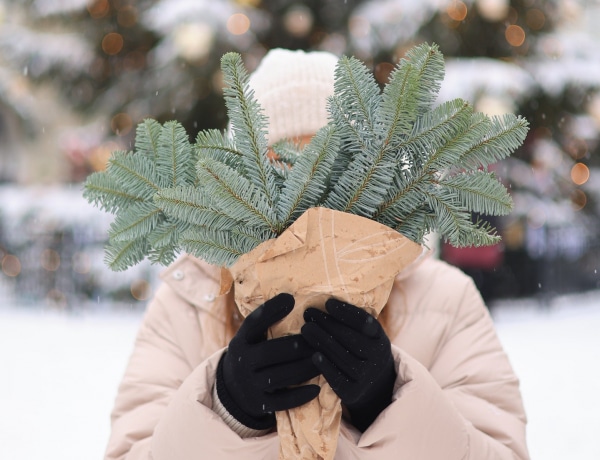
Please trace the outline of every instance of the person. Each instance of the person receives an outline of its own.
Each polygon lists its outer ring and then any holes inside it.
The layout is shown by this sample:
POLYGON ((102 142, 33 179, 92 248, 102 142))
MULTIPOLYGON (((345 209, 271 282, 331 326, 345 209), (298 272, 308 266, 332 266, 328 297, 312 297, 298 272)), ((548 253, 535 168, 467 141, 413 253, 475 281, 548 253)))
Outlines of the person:
MULTIPOLYGON (((479 460, 529 458, 525 437, 526 420, 518 380, 496 334, 491 317, 472 280, 457 269, 425 253, 397 276, 387 303, 377 320, 358 307, 339 301, 332 295, 324 311, 309 308, 300 334, 267 341, 266 330, 289 313, 294 305, 294 297, 284 292, 267 301, 245 319, 241 318, 231 294, 219 295, 221 270, 189 255, 183 255, 161 274, 162 282, 146 310, 111 413, 111 433, 105 456, 105 460, 272 459, 278 458, 279 442, 273 412, 299 406, 318 396, 319 386, 303 383, 321 373, 341 399, 344 410, 335 459, 479 460)), ((333 92, 335 56, 325 52, 270 50, 250 77, 250 85, 269 120, 269 144, 285 137, 305 141, 327 122, 326 98, 333 92)))

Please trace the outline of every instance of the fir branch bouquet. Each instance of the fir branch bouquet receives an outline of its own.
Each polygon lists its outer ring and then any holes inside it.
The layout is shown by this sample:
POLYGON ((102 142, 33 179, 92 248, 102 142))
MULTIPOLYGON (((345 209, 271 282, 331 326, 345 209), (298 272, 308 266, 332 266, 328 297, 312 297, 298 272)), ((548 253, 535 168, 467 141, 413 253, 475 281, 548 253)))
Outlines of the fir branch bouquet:
POLYGON ((215 130, 201 131, 192 145, 182 126, 173 120, 162 125, 148 118, 137 127, 134 152, 114 152, 105 171, 92 174, 85 183, 84 196, 92 203, 117 216, 110 229, 105 261, 114 270, 124 270, 146 258, 166 266, 183 250, 215 265, 228 266, 266 240, 276 238, 309 208, 323 207, 369 218, 397 231, 419 244, 429 231, 435 231, 454 246, 487 245, 500 241, 494 229, 485 223, 471 221, 471 212, 493 215, 505 215, 513 208, 510 195, 494 174, 486 171, 487 166, 509 156, 523 141, 527 132, 527 120, 511 114, 493 118, 474 111, 468 102, 458 99, 433 107, 444 75, 443 57, 435 44, 415 46, 397 65, 382 91, 365 64, 352 57, 342 57, 336 66, 334 94, 328 101, 330 120, 303 149, 286 140, 273 146, 277 159, 268 156, 267 132, 268 122, 248 85, 249 77, 238 54, 228 53, 221 58, 226 87, 224 93, 232 130, 228 133, 215 130))

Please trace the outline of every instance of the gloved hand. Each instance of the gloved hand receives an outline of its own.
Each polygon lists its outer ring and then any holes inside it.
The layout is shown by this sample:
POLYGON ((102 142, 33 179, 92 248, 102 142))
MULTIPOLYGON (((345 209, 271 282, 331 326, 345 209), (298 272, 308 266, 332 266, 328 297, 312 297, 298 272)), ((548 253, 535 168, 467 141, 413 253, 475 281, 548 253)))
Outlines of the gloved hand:
POLYGON ((285 410, 303 405, 317 396, 320 390, 319 385, 306 385, 293 388, 286 388, 292 385, 298 385, 318 375, 319 371, 313 363, 311 357, 314 351, 300 334, 267 340, 266 334, 269 327, 289 314, 294 306, 294 298, 289 294, 282 293, 267 301, 246 317, 237 333, 231 340, 227 351, 220 360, 217 370, 216 384, 218 397, 229 413, 245 426, 258 430, 270 428, 275 425, 274 411, 285 410))
POLYGON ((375 318, 364 310, 335 299, 329 299, 326 303, 327 313, 314 308, 308 308, 304 314, 305 323, 301 330, 302 335, 316 351, 313 356, 313 361, 333 390, 340 398, 349 411, 351 423, 363 433, 382 411, 390 404, 396 375, 390 342, 381 325, 375 318))

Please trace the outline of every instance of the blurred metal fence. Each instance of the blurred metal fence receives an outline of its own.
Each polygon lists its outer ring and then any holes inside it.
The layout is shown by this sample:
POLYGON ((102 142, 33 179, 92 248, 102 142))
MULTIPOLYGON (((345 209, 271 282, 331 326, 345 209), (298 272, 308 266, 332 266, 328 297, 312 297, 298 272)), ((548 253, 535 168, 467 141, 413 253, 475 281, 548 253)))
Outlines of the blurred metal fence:
POLYGON ((42 304, 65 308, 76 308, 83 305, 100 304, 104 306, 112 304, 135 306, 149 297, 156 283, 156 277, 161 268, 145 262, 124 272, 114 273, 103 264, 103 247, 112 217, 87 203, 82 197, 81 186, 21 187, 12 185, 0 187, 0 256, 1 266, 0 279, 2 302, 13 302, 19 304, 42 304))

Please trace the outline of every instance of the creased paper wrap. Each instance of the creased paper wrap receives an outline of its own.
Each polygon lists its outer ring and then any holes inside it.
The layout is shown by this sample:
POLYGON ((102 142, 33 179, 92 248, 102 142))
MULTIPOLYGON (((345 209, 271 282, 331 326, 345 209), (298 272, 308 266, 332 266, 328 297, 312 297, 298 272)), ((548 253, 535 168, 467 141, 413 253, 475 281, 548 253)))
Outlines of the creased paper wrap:
MULTIPOLYGON (((282 292, 291 293, 295 298, 295 309, 282 321, 271 328, 271 337, 277 337, 298 333, 304 323, 303 312, 308 307, 324 308, 325 302, 330 296, 364 308, 377 317, 387 301, 395 276, 422 253, 422 247, 388 227, 369 219, 325 208, 311 208, 277 238, 266 241, 250 252, 240 257, 224 276, 222 291, 228 291, 233 281, 235 288, 235 299, 241 313, 245 316, 269 299, 282 292)), ((340 401, 323 376, 310 380, 322 387, 318 398, 298 408, 276 413, 281 459, 333 459, 336 450, 342 411, 340 401)))

